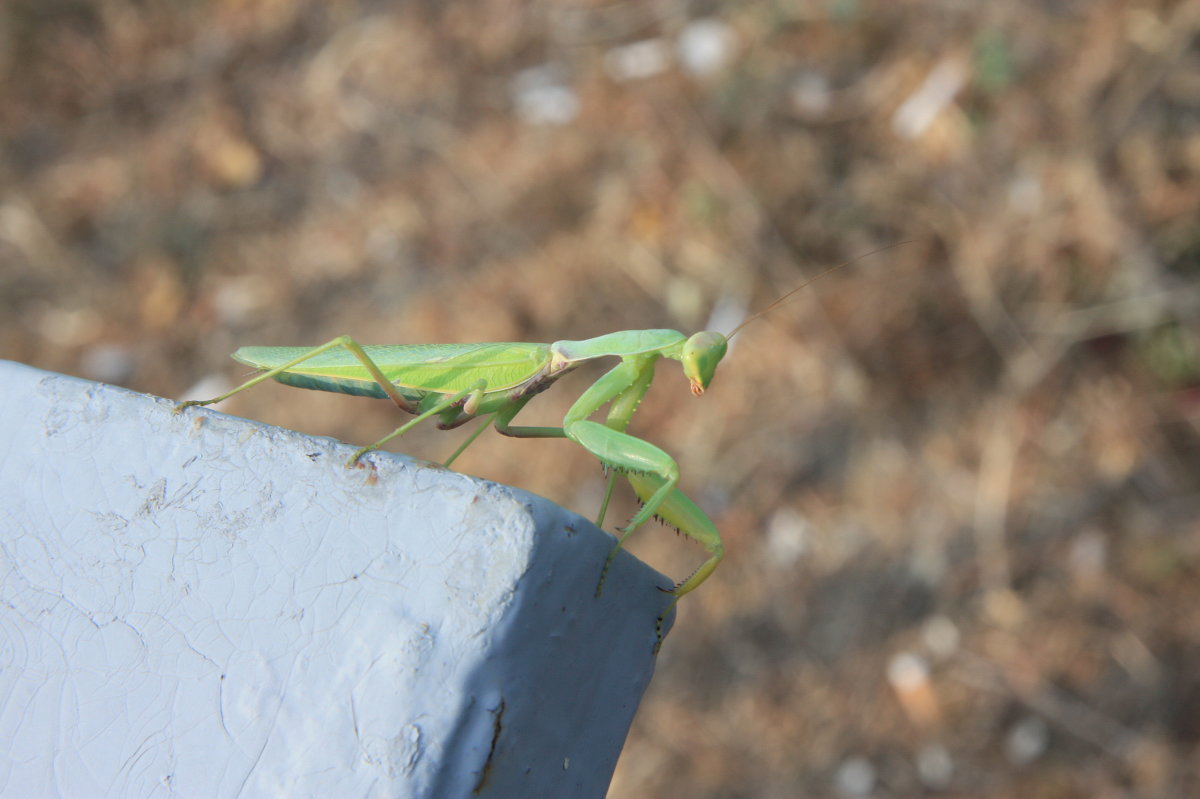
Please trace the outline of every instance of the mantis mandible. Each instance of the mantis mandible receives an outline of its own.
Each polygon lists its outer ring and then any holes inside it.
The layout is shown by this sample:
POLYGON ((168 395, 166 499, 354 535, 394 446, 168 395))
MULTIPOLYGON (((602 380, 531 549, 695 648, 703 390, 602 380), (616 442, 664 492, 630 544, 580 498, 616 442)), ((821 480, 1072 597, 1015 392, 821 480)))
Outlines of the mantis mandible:
POLYGON ((350 336, 340 336, 318 347, 241 347, 231 357, 260 371, 254 378, 210 400, 180 402, 176 409, 216 403, 270 379, 295 387, 390 399, 399 409, 416 416, 375 443, 358 449, 345 465, 352 468, 360 458, 434 416, 440 429, 453 429, 479 416, 486 419, 444 463, 448 467, 490 425, 503 435, 521 438, 568 438, 591 453, 611 472, 596 523, 602 526, 617 474, 624 474, 643 505, 623 528, 603 567, 595 594, 599 595, 611 563, 629 536, 654 516, 703 546, 709 557, 696 570, 668 591, 674 598, 657 621, 660 643, 663 621, 681 597, 695 589, 713 573, 725 553, 721 537, 711 519, 677 487, 681 475, 676 461, 660 447, 625 432, 634 412, 651 385, 656 362, 663 358, 679 361, 693 393, 698 398, 708 388, 732 338, 740 330, 840 264, 797 286, 726 334, 709 330, 688 336, 674 330, 658 329, 620 331, 583 340, 563 340, 552 343, 489 343, 362 346, 350 336), (620 362, 584 391, 567 412, 560 427, 512 425, 514 418, 534 396, 586 361, 615 356, 620 362), (603 424, 589 418, 607 404, 610 408, 603 424))

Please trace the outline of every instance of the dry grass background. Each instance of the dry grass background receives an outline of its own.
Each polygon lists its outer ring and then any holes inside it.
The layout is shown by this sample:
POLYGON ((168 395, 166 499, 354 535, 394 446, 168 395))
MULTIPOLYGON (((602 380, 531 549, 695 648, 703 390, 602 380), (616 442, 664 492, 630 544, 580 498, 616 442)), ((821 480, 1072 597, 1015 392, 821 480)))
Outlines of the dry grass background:
MULTIPOLYGON (((1186 0, 1067 0, 995 3, 798 0, 794 3, 230 0, 195 2, 14 0, 0 7, 0 355, 177 398, 205 376, 238 376, 226 354, 242 344, 315 344, 345 332, 375 343, 580 338, 631 327, 703 328, 718 307, 724 329, 823 268, 905 240, 829 275, 743 334, 707 395, 694 400, 674 364, 665 364, 632 429, 679 456, 685 487, 718 522, 730 553, 713 578, 685 602, 614 778, 611 797, 977 796, 982 797, 1183 797, 1200 795, 1200 458, 1196 426, 1200 362, 1200 5, 1186 0), (714 45, 711 60, 694 65, 677 55, 698 42, 714 45)), ((461 470, 531 489, 589 515, 603 487, 595 462, 565 442, 514 441, 487 435, 459 462, 461 470)), ((395 424, 387 405, 271 386, 236 398, 229 412, 362 443, 395 424)), ((634 550, 664 572, 685 575, 702 553, 658 529, 645 531, 634 550)), ((527 421, 552 424, 589 380, 575 374, 529 407, 527 421)), ((401 448, 436 461, 453 450, 457 435, 423 430, 401 448)))

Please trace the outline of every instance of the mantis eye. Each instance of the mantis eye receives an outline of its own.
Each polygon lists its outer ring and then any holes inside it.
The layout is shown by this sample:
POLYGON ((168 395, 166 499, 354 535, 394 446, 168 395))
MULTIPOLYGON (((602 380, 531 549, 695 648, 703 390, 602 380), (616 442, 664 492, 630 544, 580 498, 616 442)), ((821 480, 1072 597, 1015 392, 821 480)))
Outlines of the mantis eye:
POLYGON ((685 375, 691 384, 691 391, 696 396, 701 396, 713 379, 717 365, 725 355, 727 350, 727 338, 719 332, 706 331, 691 336, 684 344, 680 358, 685 375))

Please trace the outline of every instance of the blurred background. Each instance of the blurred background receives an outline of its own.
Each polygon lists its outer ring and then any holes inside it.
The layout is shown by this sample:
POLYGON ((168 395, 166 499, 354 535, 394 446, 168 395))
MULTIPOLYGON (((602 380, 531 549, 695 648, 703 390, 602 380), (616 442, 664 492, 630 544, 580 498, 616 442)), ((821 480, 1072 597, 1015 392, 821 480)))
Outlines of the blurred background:
MULTIPOLYGON (((1183 0, 1066 0, 996 3, 799 0, 795 2, 380 2, 376 0, 9 0, 0 7, 0 356, 173 398, 211 396, 246 373, 227 356, 241 344, 316 344, 345 333, 367 343, 551 341, 635 328, 724 329, 827 268, 851 260, 744 330, 705 397, 693 399, 675 363, 667 361, 630 429, 678 456, 684 488, 714 518, 728 545, 722 568, 684 603, 613 780, 611 797, 1183 797, 1200 795, 1200 109, 1200 4, 1183 0)), ((516 441, 486 434, 455 468, 522 487, 593 516, 604 488, 596 460, 564 441, 516 441)), ((390 404, 270 385, 239 396, 222 410, 363 445, 399 423, 390 404)), ((635 537, 635 553, 677 579, 704 560, 701 549, 653 525, 635 537)), ((605 365, 564 378, 523 413, 525 424, 553 424, 605 365)), ((426 429, 392 447, 433 461, 447 457, 466 433, 426 429)), ((626 490, 611 520, 633 510, 626 490)))

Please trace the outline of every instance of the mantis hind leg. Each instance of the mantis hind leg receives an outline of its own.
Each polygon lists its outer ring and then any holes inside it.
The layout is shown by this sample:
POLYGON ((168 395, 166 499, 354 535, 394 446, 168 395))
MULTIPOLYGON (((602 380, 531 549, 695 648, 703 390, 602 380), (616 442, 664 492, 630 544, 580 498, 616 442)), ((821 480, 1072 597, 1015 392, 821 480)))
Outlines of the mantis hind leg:
POLYGON ((387 379, 377 365, 366 353, 358 342, 351 337, 343 335, 317 347, 290 361, 264 371, 244 383, 225 393, 208 400, 192 400, 179 403, 176 407, 177 412, 189 406, 205 406, 219 402, 288 371, 307 360, 333 349, 342 348, 348 351, 358 360, 389 398, 402 410, 408 413, 418 413, 417 409, 401 395, 394 385, 387 379))

